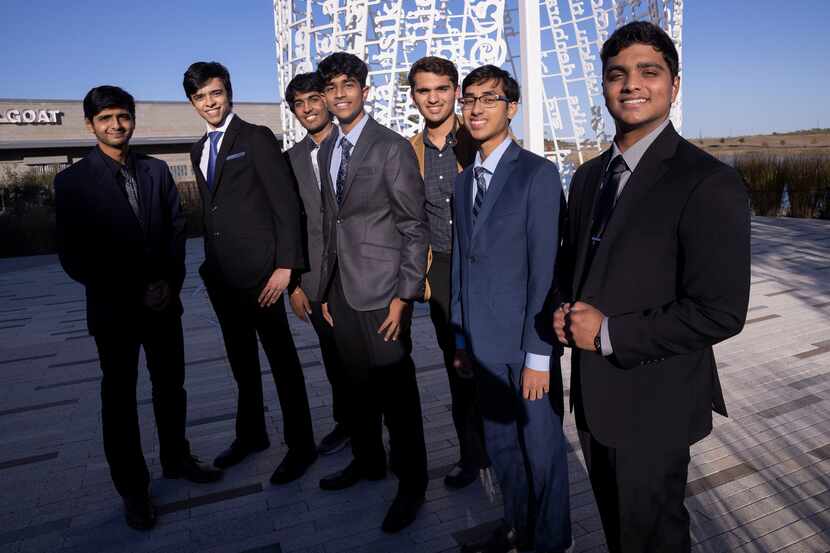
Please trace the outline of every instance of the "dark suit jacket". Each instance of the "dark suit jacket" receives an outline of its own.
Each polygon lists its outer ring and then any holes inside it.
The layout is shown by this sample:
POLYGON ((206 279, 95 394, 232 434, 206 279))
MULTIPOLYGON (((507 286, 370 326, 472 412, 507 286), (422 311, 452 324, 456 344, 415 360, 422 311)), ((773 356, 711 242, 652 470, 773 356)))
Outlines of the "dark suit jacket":
POLYGON ((96 147, 82 160, 57 174, 54 181, 55 193, 58 253, 62 266, 70 277, 86 286, 87 322, 90 333, 94 335, 104 329, 121 329, 137 322, 143 305, 143 295, 147 284, 160 280, 167 280, 174 298, 169 308, 182 313, 179 294, 185 274, 185 219, 181 210, 178 192, 166 163, 160 160, 140 154, 132 154, 144 224, 142 228, 129 203, 123 186, 115 177, 100 150, 96 147))
POLYGON ((711 432, 713 408, 725 416, 726 410, 711 346, 741 331, 748 307, 750 266, 750 214, 747 193, 736 171, 681 138, 670 124, 648 149, 623 189, 587 276, 583 274, 593 207, 603 169, 609 160, 609 152, 582 165, 574 175, 570 191, 567 257, 572 268, 571 296, 595 306, 609 318, 609 334, 614 353, 609 359, 593 352, 573 350, 571 400, 576 403, 578 425, 586 426, 600 443, 612 447, 648 442, 666 445, 692 444, 711 432))
POLYGON ((491 180, 480 213, 472 226, 472 198, 474 183, 472 165, 459 174, 455 182, 453 221, 454 231, 451 314, 453 326, 464 331, 468 347, 477 358, 492 363, 523 363, 525 352, 547 355, 554 354, 553 338, 546 308, 546 300, 553 283, 555 261, 559 244, 558 221, 563 192, 556 165, 512 142, 503 155, 491 180))
POLYGON ((223 138, 215 169, 215 184, 211 192, 199 167, 206 134, 191 149, 191 159, 201 195, 203 209, 205 257, 200 273, 207 283, 216 282, 235 289, 249 289, 261 287, 276 268, 302 269, 304 265, 301 236, 300 207, 292 174, 276 139, 268 127, 249 124, 234 115, 223 138))
POLYGON ((346 298, 351 307, 361 312, 386 308, 394 297, 417 299, 423 296, 428 243, 428 230, 424 208, 425 192, 414 151, 406 139, 369 118, 352 152, 342 206, 338 209, 332 186, 329 168, 336 138, 323 144, 319 155, 324 205, 323 223, 324 235, 324 259, 321 277, 321 295, 325 295, 337 265, 346 298))
MULTIPOLYGON (((310 301, 319 301, 320 276, 323 257, 323 214, 321 190, 317 183, 312 163, 310 158, 313 139, 308 135, 287 151, 297 184, 303 210, 303 240, 307 271, 293 279, 295 284, 300 285, 310 301)), ((338 135, 335 127, 327 140, 332 140, 338 135)), ((326 170, 320 163, 320 173, 326 170)), ((318 149, 315 154, 320 154, 318 149)))

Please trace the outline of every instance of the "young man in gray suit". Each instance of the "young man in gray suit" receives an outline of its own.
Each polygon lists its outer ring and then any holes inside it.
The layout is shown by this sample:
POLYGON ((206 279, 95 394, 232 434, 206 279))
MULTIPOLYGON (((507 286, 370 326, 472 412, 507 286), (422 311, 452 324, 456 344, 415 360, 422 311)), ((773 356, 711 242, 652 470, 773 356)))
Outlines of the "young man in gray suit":
POLYGON ((320 166, 317 158, 321 144, 337 132, 325 104, 324 83, 317 72, 297 74, 286 88, 285 99, 297 120, 307 131, 307 135, 287 152, 298 186, 298 192, 304 208, 303 221, 307 272, 294 271, 288 290, 292 310, 302 320, 311 323, 318 337, 326 374, 332 388, 332 407, 335 424, 333 430, 322 439, 318 447, 318 452, 323 455, 333 454, 349 444, 349 435, 344 390, 344 370, 335 346, 332 328, 323 318, 319 292, 320 273, 323 255, 322 202, 320 186, 320 166))
POLYGON ((397 532, 412 523, 424 499, 428 478, 420 400, 411 353, 410 321, 412 301, 423 296, 428 243, 423 184, 414 151, 403 137, 380 125, 364 112, 368 66, 353 54, 335 53, 320 62, 318 70, 325 82, 326 104, 340 124, 335 140, 325 143, 319 156, 324 204, 324 258, 321 281, 324 298, 324 313, 333 326, 336 345, 348 371, 348 397, 351 403, 353 461, 343 470, 321 480, 321 488, 330 490, 348 488, 362 479, 382 479, 386 474, 386 458, 380 422, 382 415, 390 434, 390 466, 400 481, 397 495, 381 527, 387 532, 397 532))

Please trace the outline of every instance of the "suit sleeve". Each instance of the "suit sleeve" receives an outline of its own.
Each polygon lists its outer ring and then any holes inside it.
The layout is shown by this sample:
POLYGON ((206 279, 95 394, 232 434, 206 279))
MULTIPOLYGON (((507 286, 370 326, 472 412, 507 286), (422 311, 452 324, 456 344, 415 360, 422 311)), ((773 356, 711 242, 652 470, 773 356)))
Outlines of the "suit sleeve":
POLYGON ((407 141, 401 139, 390 145, 384 169, 386 182, 390 188, 391 205, 396 221, 396 227, 402 238, 398 282, 397 297, 409 300, 423 298, 429 236, 426 223, 425 206, 425 192, 414 151, 407 141))
POLYGON ((54 181, 56 220, 56 242, 59 259, 63 268, 72 279, 86 286, 91 283, 91 276, 94 272, 94 268, 91 264, 91 260, 87 254, 92 248, 88 241, 89 233, 85 222, 84 209, 78 196, 72 185, 72 181, 62 174, 58 174, 54 181))
POLYGON ((304 262, 300 213, 301 209, 292 173, 276 139, 268 128, 257 126, 252 144, 255 150, 253 157, 257 173, 263 183, 275 222, 276 238, 275 268, 304 269, 304 262))
POLYGON ((522 348, 526 353, 546 356, 550 356, 553 348, 551 316, 548 301, 553 284, 554 270, 559 243, 559 215, 562 190, 559 175, 555 165, 545 161, 533 175, 528 197, 526 222, 527 244, 528 277, 525 316, 522 341, 522 348))
POLYGON ((186 219, 182 209, 179 193, 169 169, 165 164, 163 171, 165 202, 169 224, 169 232, 167 258, 167 277, 172 288, 178 293, 181 289, 185 276, 186 219))
POLYGON ((750 215, 748 197, 739 176, 732 169, 724 168, 702 180, 692 192, 682 213, 678 230, 679 242, 678 294, 676 301, 639 312, 609 317, 609 332, 616 358, 623 368, 633 368, 646 362, 702 350, 739 333, 743 327, 748 307, 750 272, 750 215))

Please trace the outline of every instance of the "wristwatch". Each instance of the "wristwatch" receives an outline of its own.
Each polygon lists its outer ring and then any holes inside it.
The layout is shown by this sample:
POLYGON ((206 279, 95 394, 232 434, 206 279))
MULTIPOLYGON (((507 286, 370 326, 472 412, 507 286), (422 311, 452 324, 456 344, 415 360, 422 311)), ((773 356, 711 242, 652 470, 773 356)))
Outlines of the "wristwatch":
POLYGON ((597 353, 602 354, 601 334, 601 330, 600 332, 598 332, 594 338, 593 343, 595 349, 597 353))

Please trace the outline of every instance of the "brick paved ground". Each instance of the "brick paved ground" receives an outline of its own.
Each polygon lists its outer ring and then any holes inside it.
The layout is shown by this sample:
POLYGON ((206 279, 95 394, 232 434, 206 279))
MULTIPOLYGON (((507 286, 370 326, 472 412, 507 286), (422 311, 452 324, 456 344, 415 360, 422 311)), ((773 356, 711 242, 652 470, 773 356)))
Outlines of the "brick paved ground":
MULTIPOLYGON (((417 308, 414 332, 431 472, 427 502, 415 524, 398 536, 385 536, 378 527, 396 487, 393 478, 340 492, 321 492, 317 487, 318 478, 348 462, 348 450, 319 461, 301 481, 282 487, 271 487, 267 478, 286 450, 280 441, 281 415, 270 375, 264 376, 273 447, 227 472, 223 482, 203 486, 161 479, 147 373, 141 371, 138 394, 144 450, 153 474, 152 493, 162 513, 157 528, 147 534, 130 530, 123 524, 120 501, 111 485, 101 445, 98 392, 100 375, 93 341, 85 333, 83 290, 64 276, 54 257, 0 260, 0 552, 45 551, 355 552, 447 552, 500 516, 500 507, 489 503, 479 484, 457 493, 445 490, 440 479, 456 457, 457 446, 450 418, 448 385, 424 306, 417 308)), ((693 447, 687 506, 692 513, 695 552, 830 552, 830 227, 828 222, 757 218, 753 223, 753 285, 747 326, 741 335, 716 348, 731 419, 716 418, 714 434, 693 447)), ((201 256, 201 243, 189 243, 188 276, 184 290, 189 404, 188 433, 195 452, 209 460, 232 441, 235 390, 218 330, 195 271, 201 256)), ((599 521, 579 451, 572 417, 568 417, 565 431, 573 450, 569 455, 573 528, 578 551, 606 551, 599 521)), ((293 319, 294 336, 303 361, 318 440, 331 428, 330 395, 312 330, 293 319)))

